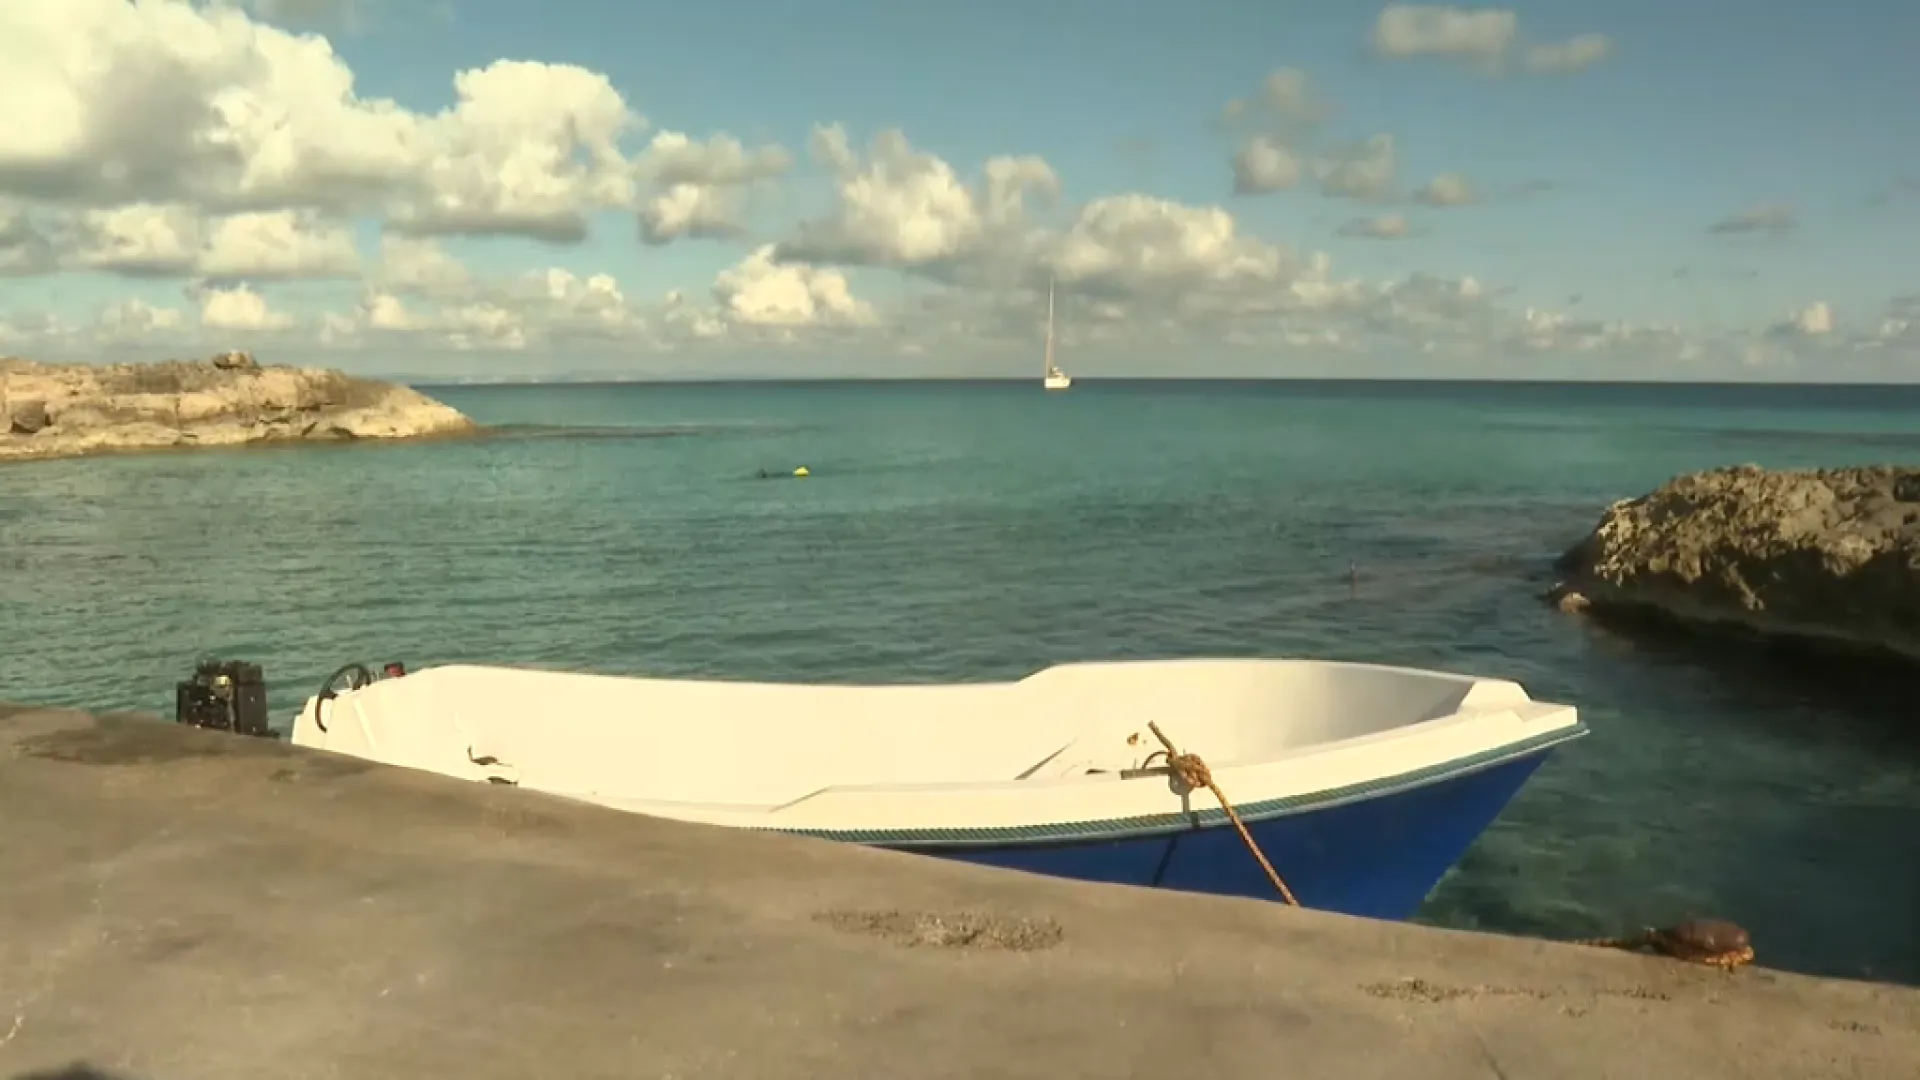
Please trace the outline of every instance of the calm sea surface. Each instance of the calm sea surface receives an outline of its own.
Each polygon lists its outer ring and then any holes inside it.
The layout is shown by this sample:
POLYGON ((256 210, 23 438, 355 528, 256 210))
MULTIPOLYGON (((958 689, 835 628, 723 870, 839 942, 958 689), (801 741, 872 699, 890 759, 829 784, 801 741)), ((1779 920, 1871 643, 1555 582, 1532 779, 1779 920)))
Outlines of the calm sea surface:
POLYGON ((1594 732, 1553 759, 1435 893, 1423 918, 1447 925, 1555 935, 1615 933, 1692 914, 1717 914, 1748 925, 1766 964, 1822 973, 1920 982, 1920 735, 1910 686, 1874 684, 1668 644, 1634 643, 1539 605, 1552 557, 1591 525, 1605 505, 1685 470, 1748 461, 1770 466, 1920 461, 1920 389, 1087 382, 1060 396, 1027 384, 779 384, 449 388, 433 392, 480 420, 518 427, 486 441, 111 457, 0 467, 0 699, 171 712, 172 686, 204 652, 263 662, 282 723, 328 672, 346 661, 493 662, 630 673, 831 681, 935 681, 1016 677, 1061 660, 1184 655, 1299 655, 1433 666, 1520 679, 1536 696, 1578 704, 1594 732), (755 473, 805 464, 813 478, 763 483, 755 473))

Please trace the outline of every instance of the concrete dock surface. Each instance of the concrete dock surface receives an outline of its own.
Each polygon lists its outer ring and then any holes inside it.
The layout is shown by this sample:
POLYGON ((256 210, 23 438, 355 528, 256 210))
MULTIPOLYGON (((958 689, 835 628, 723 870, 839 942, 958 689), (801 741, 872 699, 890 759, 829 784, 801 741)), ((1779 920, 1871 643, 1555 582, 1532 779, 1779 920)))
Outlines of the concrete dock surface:
POLYGON ((1616 951, 1362 920, 1259 902, 1076 883, 819 841, 680 824, 146 719, 0 706, 0 1077, 231 1080, 273 1078, 738 1078, 1155 1077, 1441 1080, 1920 1077, 1920 991, 1747 969, 1732 973, 1616 951))

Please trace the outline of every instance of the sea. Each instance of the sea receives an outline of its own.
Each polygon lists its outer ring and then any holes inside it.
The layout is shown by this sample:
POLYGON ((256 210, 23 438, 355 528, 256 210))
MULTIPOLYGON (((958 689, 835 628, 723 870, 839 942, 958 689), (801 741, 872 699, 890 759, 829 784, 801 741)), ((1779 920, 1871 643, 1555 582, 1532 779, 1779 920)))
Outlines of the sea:
POLYGON ((1069 661, 1190 656, 1298 656, 1417 665, 1520 680, 1535 697, 1577 705, 1592 734, 1559 750, 1430 897, 1420 922, 1558 938, 1611 935, 1698 915, 1733 919, 1751 930, 1762 965, 1828 975, 1920 984, 1920 680, 1678 639, 1626 635, 1542 604, 1555 556, 1585 533, 1607 506, 1688 470, 1743 463, 1780 467, 1920 461, 1920 387, 1085 380, 1056 395, 1029 381, 713 383, 427 387, 496 431, 472 440, 112 456, 0 466, 0 700, 172 713, 174 684, 207 654, 262 663, 279 724, 340 664, 483 662, 629 674, 836 682, 1003 680, 1069 661))

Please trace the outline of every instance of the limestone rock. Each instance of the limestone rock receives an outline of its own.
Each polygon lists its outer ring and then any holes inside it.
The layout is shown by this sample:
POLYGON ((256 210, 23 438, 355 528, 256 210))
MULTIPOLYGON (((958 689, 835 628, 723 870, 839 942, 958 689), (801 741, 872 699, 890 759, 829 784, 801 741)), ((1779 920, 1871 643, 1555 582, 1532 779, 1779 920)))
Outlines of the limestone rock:
POLYGON ((39 458, 184 445, 211 446, 266 442, 401 439, 472 432, 476 425, 457 411, 406 386, 351 377, 334 370, 261 366, 247 353, 224 353, 210 361, 100 366, 39 364, 17 359, 0 360, 0 459, 39 458))
POLYGON ((1545 599, 1564 614, 1583 614, 1591 608, 1591 602, 1584 594, 1561 583, 1549 591, 1545 599))
POLYGON ((11 401, 8 408, 10 433, 24 435, 33 435, 50 425, 50 418, 45 401, 34 399, 24 399, 16 401, 11 401))
POLYGON ((1890 466, 1788 471, 1741 466, 1679 476, 1644 496, 1609 506, 1592 534, 1561 556, 1558 567, 1565 579, 1548 595, 1565 609, 1568 596, 1581 597, 1595 614, 1649 614, 1702 629, 1740 629, 1771 637, 1810 640, 1900 655, 1920 662, 1920 468, 1890 466))

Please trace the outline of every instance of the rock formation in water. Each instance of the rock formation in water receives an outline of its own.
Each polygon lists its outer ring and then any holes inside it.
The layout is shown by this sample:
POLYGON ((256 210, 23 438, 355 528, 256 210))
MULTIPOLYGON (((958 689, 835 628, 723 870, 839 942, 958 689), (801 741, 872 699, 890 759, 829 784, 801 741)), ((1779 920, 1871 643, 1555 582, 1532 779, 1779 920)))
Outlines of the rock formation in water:
POLYGON ((100 366, 42 364, 0 357, 0 460, 57 457, 108 451, 275 442, 411 438, 471 431, 474 423, 457 411, 406 386, 354 378, 334 370, 260 366, 245 352, 228 352, 206 361, 100 366))
POLYGON ((1650 615, 1698 629, 1747 631, 1768 637, 1823 643, 1920 660, 1920 469, 1889 466, 1774 472, 1743 465, 1680 476, 1644 496, 1612 504, 1589 536, 1564 554, 1557 565, 1565 579, 1548 596, 1565 611, 1591 610, 1595 615, 1650 615))

